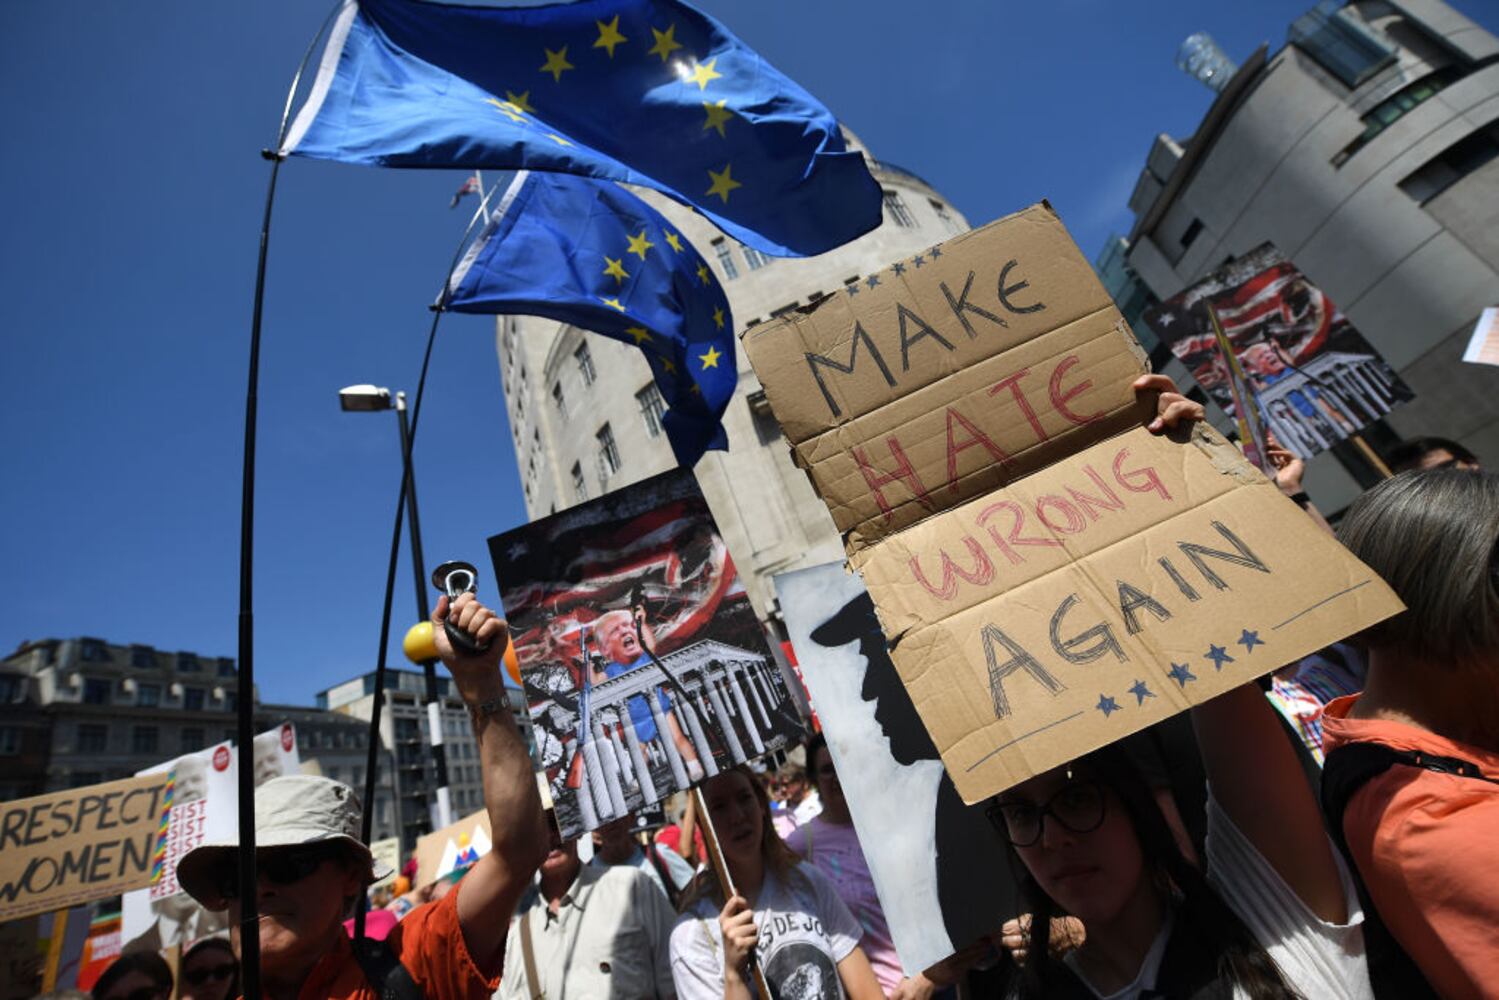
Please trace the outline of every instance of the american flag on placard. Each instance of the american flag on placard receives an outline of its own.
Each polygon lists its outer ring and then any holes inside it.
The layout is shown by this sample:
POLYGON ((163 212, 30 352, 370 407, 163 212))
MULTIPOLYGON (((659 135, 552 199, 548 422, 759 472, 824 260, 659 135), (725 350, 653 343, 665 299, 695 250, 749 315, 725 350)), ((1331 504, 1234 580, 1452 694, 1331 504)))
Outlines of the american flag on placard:
POLYGON ((455 208, 465 196, 472 194, 483 194, 478 175, 470 175, 463 183, 453 196, 450 203, 450 209, 455 208))

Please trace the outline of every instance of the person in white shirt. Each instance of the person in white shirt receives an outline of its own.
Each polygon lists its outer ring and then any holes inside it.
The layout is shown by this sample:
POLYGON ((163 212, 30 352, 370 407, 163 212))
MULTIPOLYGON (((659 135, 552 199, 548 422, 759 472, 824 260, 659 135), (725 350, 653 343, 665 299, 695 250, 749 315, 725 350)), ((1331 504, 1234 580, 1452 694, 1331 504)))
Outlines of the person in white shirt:
POLYGON ((631 866, 645 873, 665 894, 674 909, 679 898, 694 876, 695 868, 668 846, 652 842, 642 847, 635 834, 635 815, 630 813, 593 831, 594 854, 589 863, 595 866, 631 866))

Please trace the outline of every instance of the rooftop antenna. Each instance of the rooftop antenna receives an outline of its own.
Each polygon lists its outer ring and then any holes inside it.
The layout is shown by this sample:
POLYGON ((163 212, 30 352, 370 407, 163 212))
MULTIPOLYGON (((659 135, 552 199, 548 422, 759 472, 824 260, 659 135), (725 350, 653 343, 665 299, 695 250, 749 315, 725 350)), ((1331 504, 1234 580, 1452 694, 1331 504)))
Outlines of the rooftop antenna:
POLYGON ((1188 36, 1179 47, 1176 58, 1176 66, 1217 93, 1221 93, 1238 68, 1237 64, 1227 56, 1210 35, 1205 32, 1197 32, 1188 36))

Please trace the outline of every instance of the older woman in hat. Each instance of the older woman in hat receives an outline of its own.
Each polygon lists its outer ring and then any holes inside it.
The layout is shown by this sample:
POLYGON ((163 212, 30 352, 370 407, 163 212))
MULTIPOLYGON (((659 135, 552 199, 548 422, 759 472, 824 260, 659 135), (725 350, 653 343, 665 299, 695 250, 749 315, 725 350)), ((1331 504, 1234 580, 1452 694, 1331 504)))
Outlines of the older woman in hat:
MULTIPOLYGON (((383 943, 422 996, 435 1000, 489 997, 499 983, 507 923, 547 848, 543 817, 527 751, 512 719, 499 663, 508 638, 505 623, 466 593, 451 606, 451 621, 469 635, 490 644, 486 653, 460 656, 448 642, 442 626, 450 614, 448 598, 441 598, 433 614, 437 648, 470 712, 484 774, 484 797, 493 832, 493 850, 476 863, 457 891, 410 913, 383 943)), ((296 774, 271 780, 257 789, 255 806, 257 889, 261 984, 268 1000, 307 998, 377 1000, 383 984, 370 982, 379 964, 356 958, 342 924, 369 883, 390 873, 360 841, 360 804, 350 787, 324 778, 296 774)), ((237 954, 241 930, 236 843, 205 844, 188 853, 178 865, 179 884, 207 908, 228 910, 237 954)))

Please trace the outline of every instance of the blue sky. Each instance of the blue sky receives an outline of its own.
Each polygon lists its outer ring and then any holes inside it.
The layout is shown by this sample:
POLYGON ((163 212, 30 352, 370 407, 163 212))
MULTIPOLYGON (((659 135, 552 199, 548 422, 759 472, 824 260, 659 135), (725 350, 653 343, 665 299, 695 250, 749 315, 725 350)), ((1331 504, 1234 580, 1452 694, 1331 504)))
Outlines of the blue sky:
MULTIPOLYGON (((257 152, 272 141, 287 83, 329 5, 298 0, 241 3, 14 0, 0 5, 0 120, 3 124, 0 327, 6 388, 0 437, 6 467, 0 507, 0 651, 30 639, 84 635, 215 655, 236 655, 239 502, 245 373, 258 228, 269 166, 257 152)), ((1155 133, 1190 134, 1212 95, 1173 66, 1178 43, 1203 29, 1241 61, 1263 40, 1276 48, 1310 0, 959 2, 935 4, 714 0, 703 5, 832 108, 882 158, 922 175, 976 224, 1049 197, 1089 257, 1132 220, 1124 204, 1155 133)), ((336 389, 360 381, 414 390, 433 299, 468 214, 446 208, 462 174, 384 171, 294 159, 282 168, 272 237, 262 359, 256 560, 256 675, 264 701, 309 703, 316 691, 373 667, 399 459, 393 414, 341 414, 336 389)), ((481 566, 481 593, 495 594, 484 539, 525 519, 495 361, 492 319, 449 316, 440 328, 416 458, 427 562, 463 556, 481 566)), ((415 604, 404 554, 396 594, 393 665, 415 604)), ((1499 30, 1499 9, 1465 0, 1458 9, 1499 30)))

